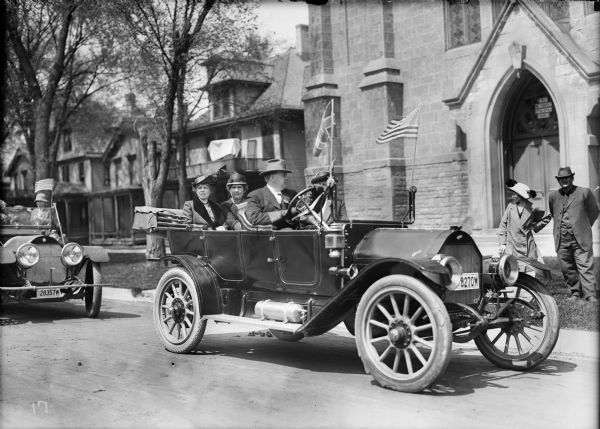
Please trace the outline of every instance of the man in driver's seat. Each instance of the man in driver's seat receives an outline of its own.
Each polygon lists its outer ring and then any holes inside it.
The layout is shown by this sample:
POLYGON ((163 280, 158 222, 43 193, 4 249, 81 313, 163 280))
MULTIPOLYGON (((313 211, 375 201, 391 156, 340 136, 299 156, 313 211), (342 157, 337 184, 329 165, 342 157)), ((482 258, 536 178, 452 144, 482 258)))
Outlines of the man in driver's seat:
POLYGON ((290 201, 296 193, 294 190, 285 189, 287 173, 292 173, 285 167, 285 161, 280 159, 271 159, 266 162, 266 166, 264 170, 260 172, 266 182, 265 186, 249 193, 247 200, 246 216, 252 225, 267 225, 278 224, 285 217, 290 201))

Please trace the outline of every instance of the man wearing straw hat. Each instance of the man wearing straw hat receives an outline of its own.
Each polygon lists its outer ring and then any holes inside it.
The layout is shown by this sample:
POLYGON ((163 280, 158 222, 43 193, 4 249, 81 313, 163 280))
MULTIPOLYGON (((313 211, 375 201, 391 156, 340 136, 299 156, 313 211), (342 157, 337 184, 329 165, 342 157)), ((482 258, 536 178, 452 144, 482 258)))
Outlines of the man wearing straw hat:
POLYGON ((574 185, 574 174, 570 167, 560 167, 556 178, 560 184, 560 189, 551 193, 549 197, 549 208, 554 220, 554 228, 553 233, 557 255, 560 262, 562 273, 571 294, 570 300, 576 300, 580 298, 597 303, 596 288, 592 242, 592 226, 598 217, 599 211, 598 204, 590 189, 574 185))
POLYGON ((290 201, 297 192, 285 189, 287 173, 291 173, 291 171, 286 169, 285 161, 280 159, 271 159, 266 162, 266 168, 259 174, 265 178, 266 185, 259 189, 252 191, 248 196, 248 203, 245 214, 252 225, 270 225, 282 219, 286 212, 290 201))

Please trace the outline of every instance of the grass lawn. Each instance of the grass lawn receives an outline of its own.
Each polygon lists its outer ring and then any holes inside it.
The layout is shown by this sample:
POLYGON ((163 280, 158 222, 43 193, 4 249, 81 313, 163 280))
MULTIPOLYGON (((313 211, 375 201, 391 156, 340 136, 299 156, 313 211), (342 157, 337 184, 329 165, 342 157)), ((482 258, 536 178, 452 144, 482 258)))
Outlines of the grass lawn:
MULTIPOLYGON (((119 288, 136 289, 151 289, 155 288, 161 275, 168 269, 159 263, 146 263, 144 254, 129 253, 125 254, 112 253, 110 263, 104 265, 102 269, 103 280, 119 288)), ((546 264, 552 268, 552 279, 546 286, 557 302, 559 309, 561 327, 591 331, 599 331, 599 320, 600 306, 585 302, 581 300, 574 302, 568 302, 569 293, 564 283, 558 262, 556 258, 545 258, 546 264)), ((596 258, 596 278, 600 280, 600 258, 596 258)))

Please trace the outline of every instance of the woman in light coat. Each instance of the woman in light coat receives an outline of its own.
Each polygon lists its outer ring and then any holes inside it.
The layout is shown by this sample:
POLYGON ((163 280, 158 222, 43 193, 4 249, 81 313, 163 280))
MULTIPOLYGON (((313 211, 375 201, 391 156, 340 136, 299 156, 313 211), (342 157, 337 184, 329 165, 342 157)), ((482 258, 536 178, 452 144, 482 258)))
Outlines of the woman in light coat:
POLYGON ((523 183, 519 183, 510 178, 506 183, 507 188, 511 191, 511 201, 508 205, 501 220, 499 228, 499 254, 507 253, 517 257, 527 257, 543 262, 542 256, 534 240, 533 233, 541 230, 544 226, 548 224, 551 218, 549 214, 545 216, 543 210, 533 207, 530 198, 535 198, 536 192, 523 183))

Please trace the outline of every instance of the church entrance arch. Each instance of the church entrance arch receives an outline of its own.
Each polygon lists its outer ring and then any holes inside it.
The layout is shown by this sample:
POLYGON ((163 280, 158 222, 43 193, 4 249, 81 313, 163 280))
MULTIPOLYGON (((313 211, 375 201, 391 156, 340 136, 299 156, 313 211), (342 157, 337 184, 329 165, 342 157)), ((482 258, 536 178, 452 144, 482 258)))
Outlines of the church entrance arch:
MULTIPOLYGON (((502 177, 502 184, 509 178, 525 183, 537 192, 537 196, 532 201, 535 206, 547 210, 549 193, 558 188, 554 177, 560 165, 559 124, 555 103, 547 88, 535 75, 528 71, 522 70, 518 79, 514 80, 512 89, 508 95, 500 126, 500 155, 502 159, 498 159, 499 172, 502 177)), ((497 213, 503 212, 511 193, 502 185, 502 198, 500 210, 493 210, 497 213)), ((494 215, 494 227, 498 226, 500 218, 494 215)))

